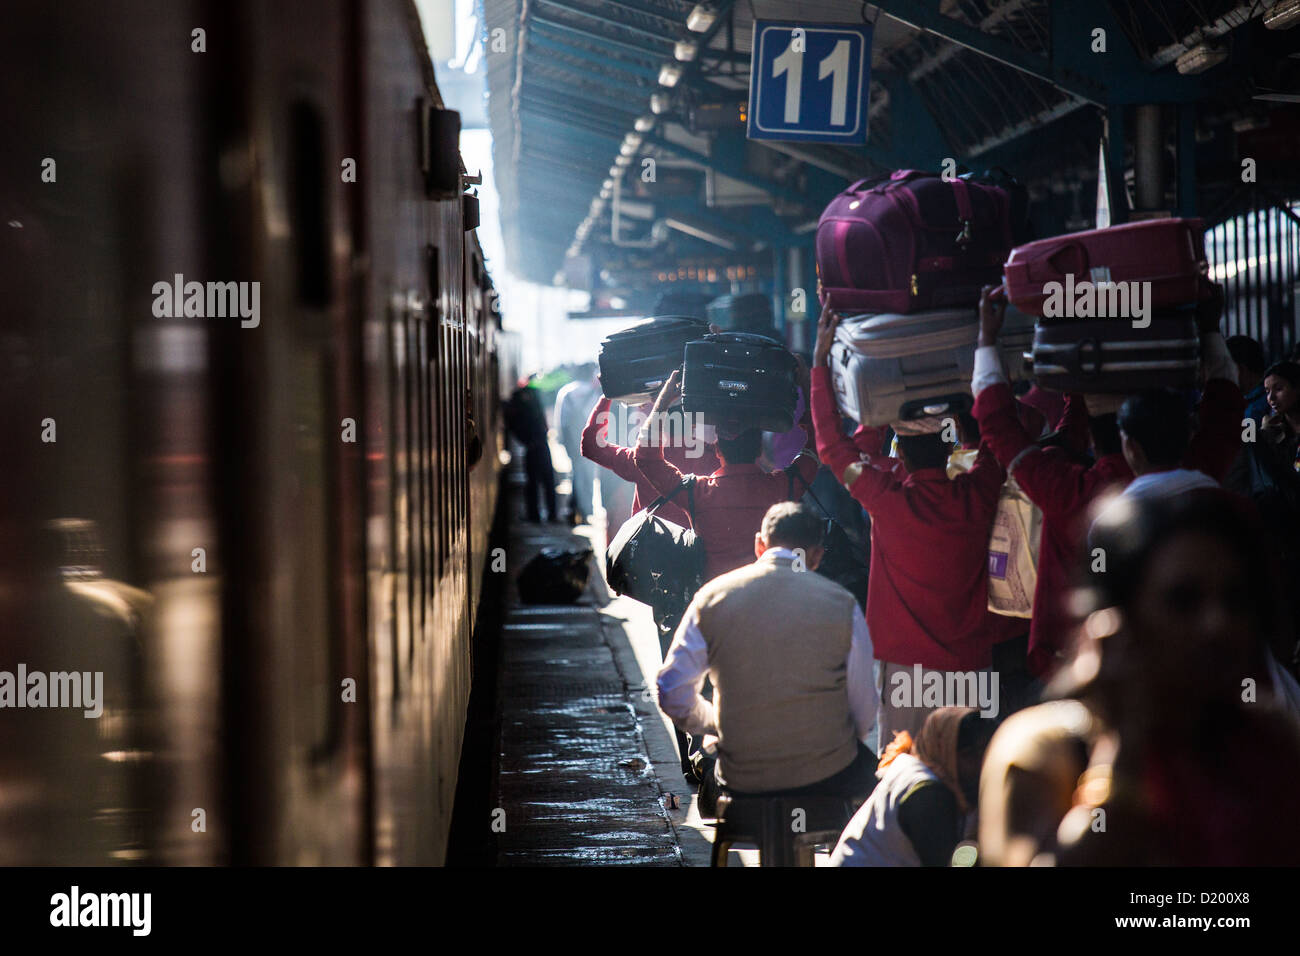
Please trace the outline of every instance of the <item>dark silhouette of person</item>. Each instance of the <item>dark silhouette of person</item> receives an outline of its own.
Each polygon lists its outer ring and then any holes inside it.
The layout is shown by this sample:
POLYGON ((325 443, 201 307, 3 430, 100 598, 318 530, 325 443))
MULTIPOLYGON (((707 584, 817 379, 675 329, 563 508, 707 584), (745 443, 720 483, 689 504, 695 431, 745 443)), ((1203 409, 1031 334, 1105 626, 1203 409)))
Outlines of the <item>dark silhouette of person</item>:
POLYGON ((525 505, 528 521, 541 522, 540 501, 545 498, 547 520, 553 522, 559 520, 556 498, 554 471, 548 441, 548 426, 537 390, 526 383, 516 389, 504 407, 506 426, 511 435, 524 447, 526 480, 525 505))

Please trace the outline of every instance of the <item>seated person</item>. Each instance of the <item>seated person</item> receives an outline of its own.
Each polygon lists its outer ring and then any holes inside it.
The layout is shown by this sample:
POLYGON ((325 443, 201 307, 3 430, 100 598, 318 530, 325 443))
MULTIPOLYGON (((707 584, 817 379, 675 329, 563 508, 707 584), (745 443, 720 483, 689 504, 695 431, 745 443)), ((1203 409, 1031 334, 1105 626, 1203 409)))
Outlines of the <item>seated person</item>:
POLYGON ((814 571, 821 560, 823 523, 809 508, 785 501, 769 508, 753 541, 754 562, 709 581, 697 593, 682 620, 657 680, 660 707, 681 729, 691 734, 717 736, 716 781, 732 793, 798 796, 866 797, 874 785, 875 756, 863 743, 875 722, 877 702, 870 635, 851 593, 814 571), (700 693, 706 676, 713 682, 714 700, 709 702, 700 693))
POLYGON ((965 833, 968 817, 977 804, 981 764, 996 721, 983 718, 972 708, 944 707, 929 714, 914 742, 906 731, 899 732, 886 750, 879 766, 880 783, 846 827, 831 857, 833 866, 949 866, 955 848, 965 833))

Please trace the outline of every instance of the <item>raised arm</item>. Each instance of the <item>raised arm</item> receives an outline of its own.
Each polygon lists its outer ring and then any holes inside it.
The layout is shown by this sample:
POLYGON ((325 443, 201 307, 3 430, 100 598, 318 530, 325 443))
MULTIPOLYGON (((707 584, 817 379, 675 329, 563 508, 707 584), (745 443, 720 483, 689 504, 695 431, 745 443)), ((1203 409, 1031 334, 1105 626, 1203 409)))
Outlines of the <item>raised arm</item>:
POLYGON ((676 370, 665 383, 638 435, 637 445, 633 455, 634 464, 661 495, 668 495, 678 487, 686 475, 664 458, 662 448, 658 442, 651 442, 650 437, 653 424, 658 421, 661 410, 670 405, 680 393, 680 370, 676 370))
POLYGON ((864 456, 854 441, 843 433, 841 416, 835 403, 830 370, 828 366, 829 351, 840 316, 825 307, 820 321, 811 377, 811 406, 818 456, 861 504, 869 509, 874 506, 879 496, 902 486, 890 471, 880 467, 864 456))
POLYGON ((986 287, 982 290, 979 306, 980 325, 971 387, 976 400, 972 412, 978 423, 982 439, 1004 469, 1011 470, 1012 463, 1035 442, 1021 423, 1014 396, 1002 365, 996 342, 1005 316, 1006 303, 1000 288, 986 287))
POLYGON ((581 455, 591 461, 608 469, 626 481, 635 482, 642 476, 634 461, 632 449, 611 442, 608 437, 611 401, 603 396, 593 409, 583 430, 581 438, 581 455))
POLYGON ((1215 283, 1212 295, 1199 305, 1197 318, 1201 337, 1202 368, 1206 380, 1198 410, 1198 426, 1185 459, 1186 467, 1198 469, 1219 481, 1223 480, 1241 450, 1241 432, 1245 403, 1236 376, 1236 366, 1218 329, 1224 299, 1222 286, 1215 283))

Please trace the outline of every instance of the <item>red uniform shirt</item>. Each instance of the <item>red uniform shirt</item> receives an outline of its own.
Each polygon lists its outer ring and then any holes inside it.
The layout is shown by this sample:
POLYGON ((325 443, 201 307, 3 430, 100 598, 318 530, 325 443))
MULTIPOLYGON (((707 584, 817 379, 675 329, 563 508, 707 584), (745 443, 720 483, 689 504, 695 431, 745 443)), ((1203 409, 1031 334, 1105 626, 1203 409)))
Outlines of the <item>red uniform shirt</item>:
MULTIPOLYGON (((725 464, 709 475, 699 477, 694 490, 694 529, 701 537, 706 553, 705 579, 709 580, 754 561, 754 536, 760 529, 763 517, 773 504, 790 499, 790 479, 784 471, 765 472, 756 464, 725 464)), ((655 445, 636 448, 634 461, 661 495, 668 493, 680 484, 684 473, 665 459, 662 449, 655 445)), ((803 454, 793 463, 805 483, 812 483, 819 465, 811 456, 803 454)), ((796 478, 793 499, 801 499, 806 486, 796 478)), ((685 504, 683 490, 676 498, 685 504)))
MULTIPOLYGON (((1044 513, 1033 618, 1030 626, 1029 667, 1035 674, 1044 675, 1054 670, 1065 650, 1071 624, 1064 607, 1065 594, 1079 558, 1079 549, 1090 516, 1089 505, 1107 491, 1121 491, 1134 477, 1122 454, 1104 455, 1090 466, 1072 461, 1066 452, 1058 448, 1039 449, 1021 426, 1009 384, 993 384, 977 395, 973 411, 985 440, 1003 466, 1009 468, 1025 493, 1044 513)), ((1221 481, 1239 449, 1239 427, 1243 402, 1238 385, 1223 379, 1212 379, 1206 384, 1198 411, 1199 424, 1183 462, 1185 467, 1198 469, 1221 481)), ((1060 429, 1078 437, 1087 426, 1086 410, 1080 396, 1069 396, 1060 429)))
MULTIPOLYGON (((610 443, 607 437, 610 399, 602 397, 593 409, 581 437, 581 452, 583 456, 636 486, 632 507, 634 514, 659 496, 652 483, 635 464, 632 448, 610 443)), ((712 445, 702 445, 703 455, 695 458, 687 457, 687 447, 674 445, 667 448, 664 458, 688 473, 711 473, 721 464, 712 445)), ((656 513, 660 516, 684 527, 692 527, 685 509, 685 493, 681 491, 675 499, 662 505, 656 513)))
MULTIPOLYGON (((1104 455, 1090 466, 1075 461, 1061 448, 1039 448, 1021 425, 1010 385, 999 383, 983 389, 976 398, 973 413, 979 423, 982 437, 1004 468, 1016 462, 1013 474, 1022 490, 1044 512, 1033 614, 1030 626, 1028 666, 1035 675, 1046 675, 1056 668, 1059 654, 1064 651, 1069 628, 1063 602, 1077 556, 1076 548, 1088 519, 1088 505, 1109 489, 1120 490, 1134 477, 1122 454, 1104 455)), ((1072 396, 1061 426, 1069 432, 1076 423, 1069 420, 1081 413, 1081 400, 1072 396)))
POLYGON ((820 366, 812 371, 812 408, 819 456, 870 514, 872 543, 866 616, 877 660, 944 670, 977 670, 990 666, 992 643, 1005 636, 988 612, 988 543, 1004 474, 992 455, 983 450, 970 471, 949 480, 943 467, 906 472, 897 459, 864 453, 861 448, 873 446, 869 433, 860 429, 855 440, 842 434, 840 415, 835 405, 829 369, 820 366))

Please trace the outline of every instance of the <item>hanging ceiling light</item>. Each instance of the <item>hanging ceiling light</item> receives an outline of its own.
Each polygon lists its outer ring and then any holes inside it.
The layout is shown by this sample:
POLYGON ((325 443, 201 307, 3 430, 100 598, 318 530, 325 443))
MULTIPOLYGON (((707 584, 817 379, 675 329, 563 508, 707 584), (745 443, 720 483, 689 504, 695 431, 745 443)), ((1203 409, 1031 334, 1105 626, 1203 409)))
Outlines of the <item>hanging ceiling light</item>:
POLYGON ((693 41, 687 40, 680 40, 675 43, 674 48, 674 56, 676 60, 683 62, 691 62, 696 58, 698 47, 693 41))
POLYGON ((674 62, 664 64, 659 72, 658 81, 661 86, 670 88, 675 87, 680 80, 683 74, 683 67, 679 64, 674 62))
POLYGON ((717 20, 717 12, 714 6, 706 2, 697 4, 692 10, 687 19, 686 25, 691 32, 703 33, 709 30, 717 20))
POLYGON ((650 102, 650 107, 653 114, 657 115, 661 115, 669 111, 671 107, 671 97, 666 93, 659 92, 651 95, 650 102))
POLYGON ((642 133, 647 133, 653 128, 655 121, 652 115, 643 115, 636 120, 634 126, 636 131, 642 133))

